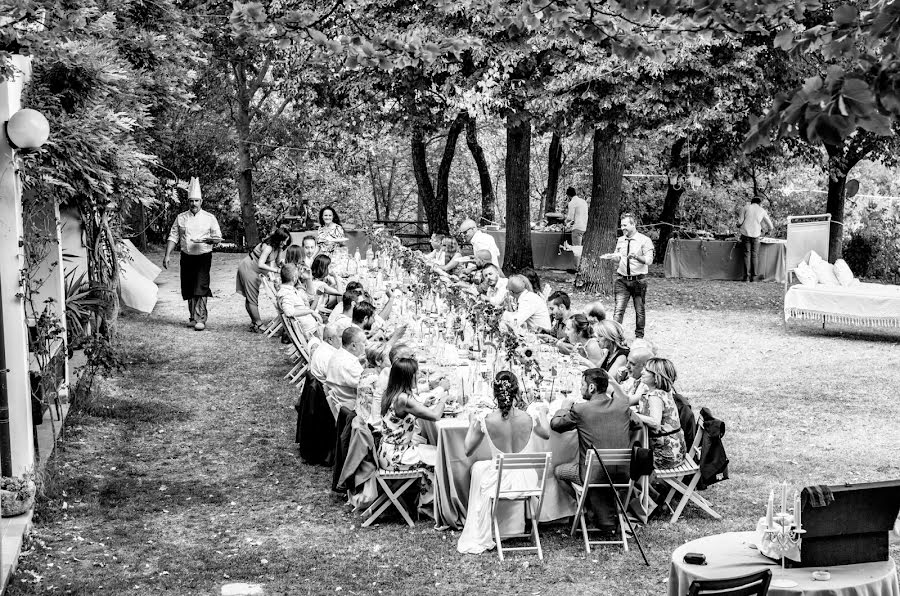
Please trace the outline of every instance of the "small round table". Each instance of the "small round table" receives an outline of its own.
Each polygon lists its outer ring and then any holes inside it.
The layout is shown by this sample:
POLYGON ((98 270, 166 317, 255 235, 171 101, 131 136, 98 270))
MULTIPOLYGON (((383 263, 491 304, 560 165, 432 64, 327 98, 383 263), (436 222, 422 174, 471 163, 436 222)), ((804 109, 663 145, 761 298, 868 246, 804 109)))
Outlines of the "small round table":
POLYGON ((887 561, 822 568, 830 572, 831 576, 828 581, 817 581, 812 579, 812 572, 820 568, 790 568, 782 570, 780 564, 760 554, 755 548, 756 532, 732 532, 700 538, 680 546, 673 552, 670 567, 668 589, 668 596, 681 596, 686 595, 693 580, 723 579, 746 575, 767 568, 772 568, 773 579, 786 579, 795 581, 798 585, 791 588, 770 587, 768 594, 772 596, 795 596, 801 594, 805 596, 900 596, 895 562, 891 558, 887 561), (689 552, 704 553, 707 561, 705 565, 692 565, 684 562, 684 555, 689 552))

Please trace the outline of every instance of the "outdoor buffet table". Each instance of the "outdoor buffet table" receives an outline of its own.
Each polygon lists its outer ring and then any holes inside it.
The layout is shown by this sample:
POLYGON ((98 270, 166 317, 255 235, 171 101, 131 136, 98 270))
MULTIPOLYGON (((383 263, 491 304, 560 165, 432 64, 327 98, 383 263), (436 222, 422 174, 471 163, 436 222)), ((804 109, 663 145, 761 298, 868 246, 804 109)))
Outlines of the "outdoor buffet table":
MULTIPOLYGON (((742 280, 744 275, 744 261, 743 248, 738 241, 700 240, 689 240, 673 238, 669 240, 664 262, 665 277, 675 277, 718 280, 742 280)), ((763 276, 763 281, 773 281, 784 282, 786 277, 786 244, 782 242, 762 242, 758 251, 759 269, 758 274, 763 276)))
MULTIPOLYGON (((358 247, 363 258, 369 245, 365 230, 345 230, 345 235, 349 241, 344 245, 347 249, 349 254, 353 255, 358 247)), ((316 236, 318 230, 309 230, 300 232, 291 232, 291 236, 292 244, 301 245, 304 237, 308 235, 316 236)))
MULTIPOLYGON (((538 269, 553 269, 566 270, 575 268, 575 257, 571 251, 562 251, 558 248, 567 240, 571 243, 571 237, 569 233, 565 232, 539 231, 531 231, 532 252, 534 267, 538 269)), ((494 238, 500 250, 500 261, 502 265, 505 249, 505 230, 484 230, 494 238)))
POLYGON ((828 581, 816 581, 812 577, 813 568, 790 568, 782 570, 780 564, 762 555, 752 546, 756 541, 756 532, 734 532, 704 537, 687 543, 675 549, 671 558, 668 587, 668 596, 685 596, 693 580, 723 579, 745 575, 771 567, 774 579, 792 580, 799 585, 791 588, 770 587, 768 592, 770 596, 802 595, 807 596, 900 596, 894 560, 825 568, 832 575, 828 581), (684 563, 684 555, 689 552, 705 554, 707 561, 704 566, 684 563))

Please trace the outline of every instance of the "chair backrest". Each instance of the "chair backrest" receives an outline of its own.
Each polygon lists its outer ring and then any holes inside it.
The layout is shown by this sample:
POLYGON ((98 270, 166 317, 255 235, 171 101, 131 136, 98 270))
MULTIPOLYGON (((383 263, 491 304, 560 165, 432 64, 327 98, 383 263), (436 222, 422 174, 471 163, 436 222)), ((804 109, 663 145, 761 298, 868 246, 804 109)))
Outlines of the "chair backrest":
POLYGON ((694 580, 691 584, 687 596, 766 596, 772 576, 771 569, 765 569, 759 572, 739 577, 719 580, 694 580))
POLYGON ((700 463, 702 444, 702 440, 706 433, 702 416, 696 414, 696 430, 693 442, 690 446, 687 446, 686 455, 689 457, 693 457, 695 462, 700 463))
MULTIPOLYGON (((631 448, 618 448, 616 449, 598 449, 589 451, 587 455, 585 474, 586 481, 592 477, 593 468, 601 465, 596 461, 595 450, 602 459, 604 465, 609 466, 616 466, 629 465, 631 460, 631 448)), ((604 474, 600 474, 601 482, 592 483, 588 483, 585 488, 596 487, 604 487, 608 486, 604 474)), ((625 487, 628 483, 620 484, 625 487)))
POLYGON ((819 215, 797 216, 788 217, 787 228, 787 238, 785 266, 787 270, 795 269, 809 251, 814 250, 821 256, 827 259, 830 234, 831 214, 823 214, 819 215))
POLYGON ((276 292, 273 285, 268 276, 264 276, 260 278, 260 286, 272 301, 277 305, 276 292))
POLYGON ((284 316, 283 320, 285 324, 285 329, 294 347, 307 364, 310 360, 310 352, 308 342, 298 321, 293 317, 288 317, 284 316))
POLYGON ((495 497, 499 499, 507 495, 532 490, 543 492, 546 477, 552 457, 552 453, 548 452, 538 453, 517 453, 511 454, 499 453, 494 458, 495 466, 498 471, 497 478, 497 488, 495 497), (514 470, 534 470, 537 474, 537 484, 533 487, 516 486, 513 490, 502 490, 502 473, 514 470))

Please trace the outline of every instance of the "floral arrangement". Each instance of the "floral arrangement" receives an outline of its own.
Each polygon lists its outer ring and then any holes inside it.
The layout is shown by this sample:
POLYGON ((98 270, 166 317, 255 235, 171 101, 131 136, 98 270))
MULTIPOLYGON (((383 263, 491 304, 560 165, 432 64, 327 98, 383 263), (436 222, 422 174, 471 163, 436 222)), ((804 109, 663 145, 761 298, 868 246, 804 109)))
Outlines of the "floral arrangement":
POLYGON ((532 379, 537 389, 544 379, 539 363, 524 345, 521 337, 501 325, 504 310, 494 306, 444 274, 437 272, 421 252, 404 246, 384 228, 370 228, 365 232, 382 268, 395 270, 395 276, 399 276, 397 266, 409 276, 408 290, 418 309, 424 311, 430 310, 438 298, 448 305, 455 318, 454 327, 457 333, 466 320, 474 329, 476 338, 494 345, 511 367, 518 366, 522 374, 532 379))

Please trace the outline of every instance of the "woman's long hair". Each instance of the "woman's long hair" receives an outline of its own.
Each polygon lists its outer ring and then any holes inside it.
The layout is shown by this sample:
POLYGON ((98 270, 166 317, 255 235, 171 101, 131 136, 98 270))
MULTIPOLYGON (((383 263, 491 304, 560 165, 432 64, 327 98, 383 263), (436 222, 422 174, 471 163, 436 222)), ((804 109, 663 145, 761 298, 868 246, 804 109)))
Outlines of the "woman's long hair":
POLYGON ((498 408, 501 412, 503 419, 507 419, 512 408, 520 405, 521 401, 520 387, 516 376, 510 371, 501 371, 496 374, 493 386, 494 395, 498 408))
POLYGON ((331 258, 324 254, 318 254, 313 260, 311 267, 311 272, 314 279, 321 280, 327 277, 330 266, 331 258))
POLYGON ((581 339, 588 340, 594 336, 593 328, 588 318, 584 314, 576 313, 569 318, 569 321, 575 334, 581 339))
POLYGON ((299 264, 302 262, 303 254, 303 250, 301 246, 294 244, 287 248, 285 255, 285 263, 295 264, 299 264))
POLYGON ((274 230, 263 242, 269 245, 275 250, 282 248, 285 244, 291 240, 290 231, 283 227, 279 227, 274 230))
POLYGON ((388 383, 382 398, 381 405, 381 415, 385 416, 392 405, 395 398, 402 393, 406 393, 412 395, 416 386, 416 377, 418 370, 418 364, 416 360, 412 358, 399 358, 392 363, 388 379, 388 383))
POLYGON ((320 226, 324 226, 323 215, 326 210, 330 210, 333 215, 333 223, 340 226, 341 225, 339 216, 335 209, 329 205, 330 206, 325 206, 320 209, 319 216, 319 222, 320 226))
POLYGON ((519 272, 531 283, 533 292, 539 294, 542 292, 543 285, 541 280, 537 272, 532 268, 526 268, 519 272))
POLYGON ((612 350, 616 347, 624 348, 628 347, 624 329, 622 325, 613 320, 606 319, 598 322, 595 326, 595 331, 597 336, 606 349, 612 350))

